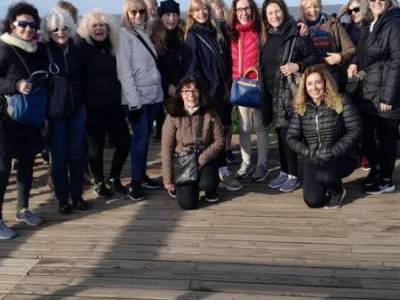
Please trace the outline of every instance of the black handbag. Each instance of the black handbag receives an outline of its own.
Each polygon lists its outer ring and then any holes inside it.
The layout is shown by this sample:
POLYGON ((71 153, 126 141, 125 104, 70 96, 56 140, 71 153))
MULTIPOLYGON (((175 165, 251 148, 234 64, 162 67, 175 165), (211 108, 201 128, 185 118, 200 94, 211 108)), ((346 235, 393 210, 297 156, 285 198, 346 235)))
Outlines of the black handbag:
POLYGON ((346 93, 350 96, 357 96, 360 92, 362 88, 362 82, 365 77, 368 74, 363 70, 361 70, 348 80, 345 87, 346 93))
POLYGON ((173 154, 173 171, 174 181, 176 186, 187 184, 192 184, 198 181, 199 177, 198 162, 198 156, 200 152, 200 146, 201 136, 203 125, 203 115, 200 115, 199 125, 196 131, 196 134, 194 138, 194 146, 186 151, 181 152, 177 152, 173 154))

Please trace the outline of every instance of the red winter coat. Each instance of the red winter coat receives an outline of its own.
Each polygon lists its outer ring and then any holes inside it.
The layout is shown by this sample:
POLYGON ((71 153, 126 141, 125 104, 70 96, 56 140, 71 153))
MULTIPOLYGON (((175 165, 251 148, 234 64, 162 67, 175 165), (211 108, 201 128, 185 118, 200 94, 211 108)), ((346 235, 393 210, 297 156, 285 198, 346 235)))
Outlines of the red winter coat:
MULTIPOLYGON (((253 22, 249 22, 249 23, 245 25, 237 24, 236 29, 239 33, 239 40, 231 42, 232 68, 232 77, 234 80, 243 75, 245 71, 252 67, 257 67, 258 61, 258 42, 259 34, 253 30, 253 22), (240 39, 241 53, 242 58, 239 64, 239 41, 240 39)), ((246 78, 254 79, 256 78, 256 74, 252 71, 246 78)))

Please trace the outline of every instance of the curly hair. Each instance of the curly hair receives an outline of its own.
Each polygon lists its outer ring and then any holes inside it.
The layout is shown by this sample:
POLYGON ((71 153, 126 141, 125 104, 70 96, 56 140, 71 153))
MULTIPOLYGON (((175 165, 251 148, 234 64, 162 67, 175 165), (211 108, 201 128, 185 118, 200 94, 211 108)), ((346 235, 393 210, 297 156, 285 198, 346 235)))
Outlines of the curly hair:
POLYGON ((268 33, 271 27, 271 26, 268 22, 267 16, 266 13, 267 6, 273 3, 277 4, 279 6, 283 13, 284 17, 283 23, 282 24, 286 22, 290 19, 290 16, 288 8, 286 4, 283 0, 265 0, 262 6, 261 17, 262 22, 263 32, 261 40, 262 40, 262 44, 265 45, 267 39, 268 33))
POLYGON ((111 43, 112 47, 112 53, 114 56, 116 51, 117 45, 117 31, 116 26, 111 16, 105 12, 98 8, 96 8, 91 11, 83 16, 81 20, 77 31, 78 35, 88 43, 93 44, 92 39, 91 41, 90 34, 91 26, 96 22, 100 22, 106 25, 107 29, 107 36, 111 43))
POLYGON ((68 27, 69 37, 73 39, 76 34, 76 28, 77 28, 76 24, 73 20, 72 16, 65 10, 58 7, 53 7, 48 13, 45 18, 43 32, 43 41, 49 41, 50 34, 52 30, 58 27, 64 26, 68 27))
POLYGON ((322 78, 324 83, 325 89, 324 99, 323 100, 328 107, 334 110, 339 114, 342 113, 343 109, 342 98, 338 92, 333 80, 331 76, 324 65, 320 64, 311 66, 306 69, 302 78, 299 85, 295 98, 293 102, 293 110, 303 117, 306 109, 306 102, 310 97, 307 92, 306 85, 307 78, 314 73, 318 73, 322 78))
MULTIPOLYGON (((236 41, 239 39, 239 33, 236 29, 236 25, 238 22, 237 12, 236 8, 237 2, 240 0, 233 0, 231 8, 229 14, 227 23, 231 40, 236 41)), ((261 19, 258 8, 254 0, 248 0, 251 8, 252 14, 253 26, 253 30, 258 33, 262 32, 261 31, 261 19)))
POLYGON ((19 2, 9 6, 7 12, 5 19, 3 21, 3 32, 11 33, 12 31, 12 23, 16 20, 17 16, 22 15, 28 15, 32 16, 37 25, 39 30, 40 22, 41 22, 38 11, 34 6, 28 3, 24 2, 19 2))
POLYGON ((209 112, 214 112, 214 110, 210 104, 207 93, 202 82, 198 79, 192 76, 185 76, 179 83, 177 87, 176 94, 175 98, 169 98, 166 103, 166 109, 167 113, 173 117, 183 117, 186 113, 184 107, 184 103, 181 94, 183 88, 191 84, 195 84, 194 85, 199 91, 199 101, 200 111, 204 112, 208 111, 209 112))

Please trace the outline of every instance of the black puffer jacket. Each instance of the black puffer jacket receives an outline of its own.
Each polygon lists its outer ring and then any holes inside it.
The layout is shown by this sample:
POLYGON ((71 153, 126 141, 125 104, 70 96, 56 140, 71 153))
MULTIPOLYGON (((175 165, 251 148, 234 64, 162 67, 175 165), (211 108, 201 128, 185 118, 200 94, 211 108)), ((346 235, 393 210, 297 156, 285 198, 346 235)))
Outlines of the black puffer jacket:
MULTIPOLYGON (((268 47, 268 36, 267 41, 260 52, 259 62, 261 78, 261 89, 264 95, 265 101, 263 111, 265 125, 268 125, 272 112, 272 122, 274 127, 287 127, 292 109, 292 101, 293 97, 287 80, 283 74, 278 69, 274 76, 273 90, 268 90, 267 87, 272 85, 267 83, 267 78, 266 74, 271 71, 263 63, 263 56, 266 52, 265 47, 268 47)), ((318 52, 314 47, 310 36, 302 37, 298 35, 297 22, 292 18, 281 27, 283 28, 276 33, 268 33, 268 35, 277 34, 286 35, 280 50, 276 54, 279 66, 288 63, 290 51, 294 38, 296 39, 291 59, 291 62, 299 64, 300 68, 299 72, 303 73, 307 67, 319 62, 318 52)))
POLYGON ((88 109, 93 109, 120 106, 121 104, 121 86, 117 77, 116 62, 116 58, 112 53, 111 44, 108 39, 105 41, 100 43, 93 42, 89 43, 83 39, 80 42, 82 53, 82 77, 83 95, 87 105, 88 109))
POLYGON ((324 163, 331 161, 344 156, 352 156, 356 154, 356 148, 361 136, 362 127, 360 118, 357 110, 347 97, 342 98, 343 112, 339 114, 334 110, 326 106, 325 102, 322 102, 318 108, 311 100, 307 100, 304 116, 294 113, 289 125, 287 136, 287 143, 292 150, 304 157, 324 163))
POLYGON ((370 23, 364 25, 362 29, 361 38, 358 47, 356 61, 360 70, 366 70, 367 74, 363 81, 363 86, 361 94, 358 98, 357 105, 361 111, 374 114, 378 114, 382 117, 400 119, 400 20, 400 8, 392 8, 381 16, 373 27, 373 31, 370 33, 370 23), (381 102, 392 105, 392 111, 383 113, 378 110, 379 102, 381 102))
MULTIPOLYGON (((17 81, 28 78, 29 74, 18 57, 11 48, 11 47, 2 41, 0 41, 0 155, 10 155, 14 157, 23 151, 32 151, 33 154, 40 152, 42 145, 42 138, 40 132, 40 128, 19 123, 11 119, 7 113, 6 109, 7 107, 5 95, 11 95, 17 93, 16 88, 17 81)), ((40 69, 40 60, 37 52, 30 53, 17 47, 13 47, 21 56, 27 65, 31 72, 35 71, 40 69)))

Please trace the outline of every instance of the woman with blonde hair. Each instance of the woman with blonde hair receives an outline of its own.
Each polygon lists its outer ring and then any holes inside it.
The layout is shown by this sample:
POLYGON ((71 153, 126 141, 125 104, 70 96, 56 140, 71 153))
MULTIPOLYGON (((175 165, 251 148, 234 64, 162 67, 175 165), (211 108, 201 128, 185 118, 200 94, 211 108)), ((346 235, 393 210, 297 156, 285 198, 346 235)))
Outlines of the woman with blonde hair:
POLYGON ((78 33, 81 39, 82 58, 82 80, 83 94, 87 107, 87 114, 88 160, 95 184, 94 191, 99 198, 108 198, 115 194, 126 194, 127 190, 121 183, 120 176, 123 166, 129 153, 130 145, 130 136, 121 105, 121 86, 118 80, 116 64, 117 32, 114 23, 109 15, 99 9, 95 9, 83 16, 78 29, 78 33), (115 145, 115 150, 112 160, 111 170, 107 182, 105 181, 103 167, 103 155, 106 133, 110 136, 115 145))
POLYGON ((300 18, 309 28, 311 38, 315 47, 319 52, 321 63, 324 63, 332 76, 340 91, 342 92, 344 88, 346 69, 351 59, 355 53, 355 48, 351 40, 346 32, 337 19, 326 14, 322 10, 321 0, 300 0, 300 18))
POLYGON ((163 93, 161 83, 161 76, 157 68, 157 53, 153 44, 146 32, 146 26, 148 18, 146 6, 143 0, 125 0, 122 13, 122 27, 119 33, 119 43, 117 51, 117 72, 122 88, 122 102, 133 131, 131 145, 131 168, 132 176, 129 194, 130 198, 135 201, 142 200, 145 196, 141 185, 145 183, 147 187, 156 188, 161 187, 146 177, 147 158, 149 139, 154 118, 154 112, 163 100, 163 93))
POLYGON ((329 73, 323 65, 315 65, 306 69, 294 101, 294 111, 287 133, 287 142, 291 149, 304 158, 303 187, 303 197, 308 206, 313 208, 317 207, 334 208, 340 207, 346 194, 341 179, 351 174, 357 165, 357 145, 361 137, 361 122, 358 112, 346 96, 341 96, 338 92, 329 73))
MULTIPOLYGON (((231 119, 229 107, 230 105, 227 101, 226 92, 227 88, 226 84, 230 77, 229 51, 226 47, 226 42, 218 24, 215 19, 211 16, 211 6, 203 0, 190 0, 186 21, 185 36, 185 63, 187 75, 191 75, 201 80, 208 86, 210 102, 212 106, 214 106, 225 128, 229 127, 230 117, 231 119)), ((221 183, 227 190, 236 191, 243 187, 232 175, 226 166, 225 151, 220 154, 219 161, 219 172, 221 183)))
POLYGON ((80 47, 75 42, 76 26, 71 16, 65 11, 59 8, 52 8, 45 18, 44 37, 48 42, 45 46, 44 54, 46 67, 57 77, 65 78, 66 86, 66 94, 59 97, 52 93, 56 90, 55 81, 51 84, 48 116, 50 133, 50 149, 52 161, 51 170, 56 198, 59 202, 59 213, 68 214, 74 208, 81 210, 88 210, 88 205, 82 198, 83 178, 85 155, 86 111, 85 100, 82 94, 81 85, 82 76, 80 47), (72 200, 72 207, 69 201, 70 196, 72 200))

